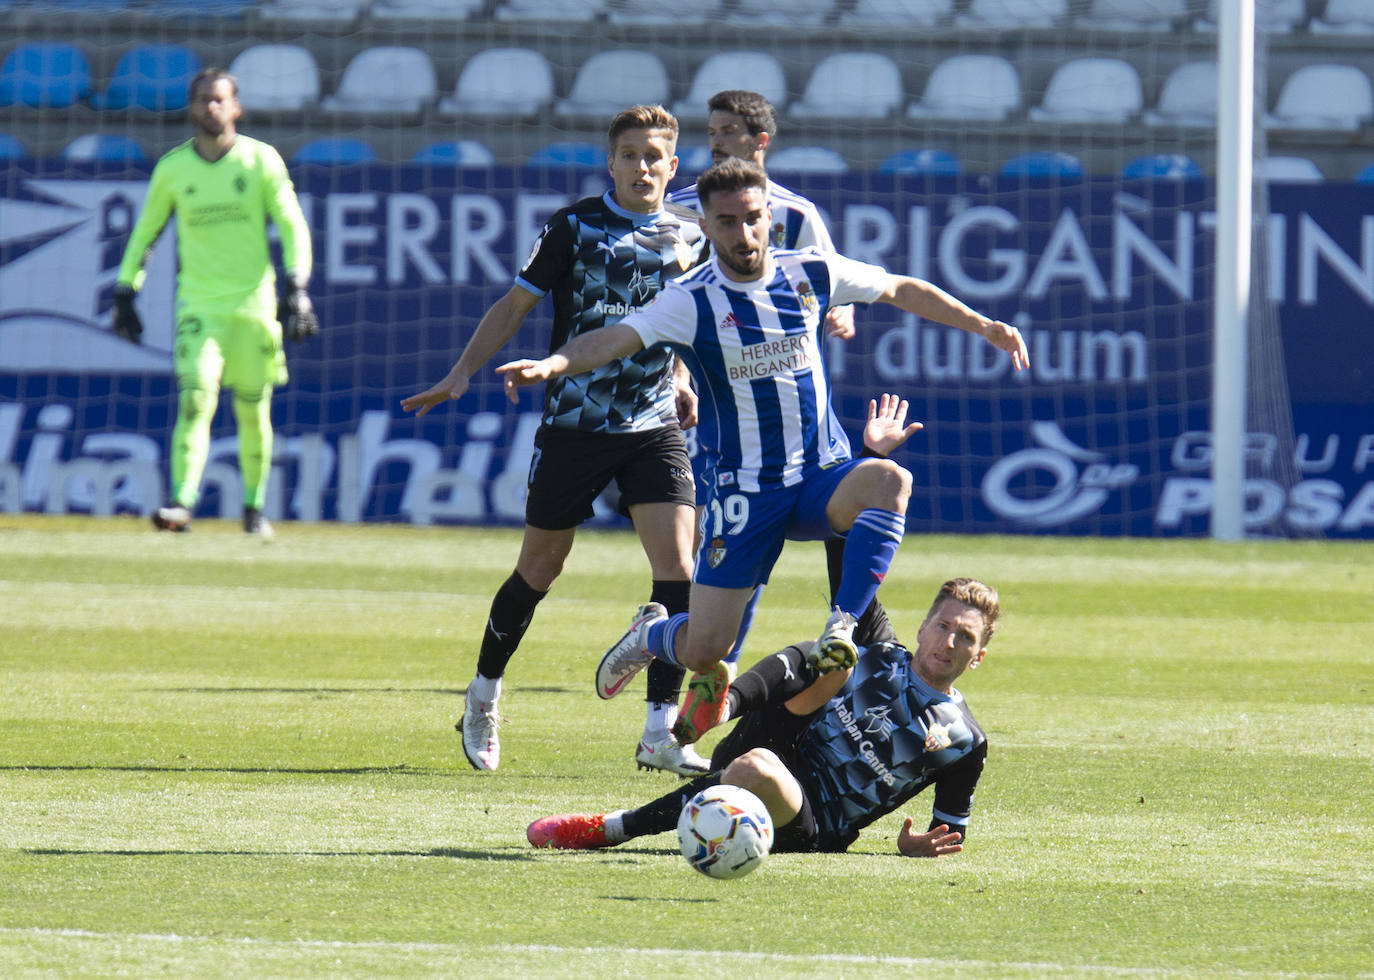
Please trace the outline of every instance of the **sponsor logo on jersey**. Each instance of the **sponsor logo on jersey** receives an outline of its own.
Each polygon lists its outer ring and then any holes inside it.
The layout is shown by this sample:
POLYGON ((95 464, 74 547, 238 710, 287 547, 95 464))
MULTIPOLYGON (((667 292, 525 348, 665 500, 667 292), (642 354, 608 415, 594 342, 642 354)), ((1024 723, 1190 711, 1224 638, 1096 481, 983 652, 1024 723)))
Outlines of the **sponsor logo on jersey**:
POLYGON ((859 757, 867 763, 874 773, 878 780, 889 786, 895 785, 896 777, 878 756, 873 746, 873 740, 865 736, 872 734, 885 740, 890 736, 891 726, 884 732, 871 733, 860 728, 858 722, 843 700, 836 699, 835 704, 836 715, 846 733, 855 744, 859 757))
POLYGON ((730 350, 723 351, 727 376, 732 380, 751 380, 813 370, 818 362, 816 349, 812 337, 808 334, 791 334, 730 350))
POLYGON ((608 303, 603 300, 598 300, 592 309, 593 313, 605 316, 624 316, 640 311, 640 306, 614 301, 608 303))

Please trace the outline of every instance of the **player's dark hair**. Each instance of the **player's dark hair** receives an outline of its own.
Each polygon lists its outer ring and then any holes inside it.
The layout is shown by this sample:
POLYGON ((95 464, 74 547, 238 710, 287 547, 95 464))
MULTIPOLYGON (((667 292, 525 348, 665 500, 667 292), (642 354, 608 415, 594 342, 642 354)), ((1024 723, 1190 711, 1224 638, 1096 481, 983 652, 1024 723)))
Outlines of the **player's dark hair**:
POLYGON ((740 116, 751 135, 755 136, 766 132, 771 138, 777 135, 777 117, 775 108, 761 93, 745 90, 726 90, 717 93, 708 101, 708 110, 728 112, 740 116))
POLYGON ((613 152, 620 136, 625 132, 631 130, 660 130, 670 132, 673 138, 674 148, 679 134, 679 125, 675 116, 661 105, 636 105, 622 111, 614 117, 608 131, 608 149, 613 152))
POLYGON ((205 67, 191 80, 188 90, 189 97, 193 100, 198 86, 204 83, 213 84, 222 79, 229 81, 235 98, 238 98, 239 89, 237 80, 225 67, 205 67))
POLYGON ((739 192, 754 186, 766 192, 768 179, 764 170, 751 160, 730 157, 713 164, 699 176, 696 186, 699 200, 704 211, 707 207, 711 194, 718 192, 739 192))
POLYGON ((982 614, 984 622, 984 633, 981 645, 986 646, 994 633, 1000 612, 999 597, 996 589, 978 580, 970 578, 956 578, 945 582, 941 587, 927 615, 927 619, 932 617, 941 603, 946 599, 952 599, 966 606, 977 610, 982 614))

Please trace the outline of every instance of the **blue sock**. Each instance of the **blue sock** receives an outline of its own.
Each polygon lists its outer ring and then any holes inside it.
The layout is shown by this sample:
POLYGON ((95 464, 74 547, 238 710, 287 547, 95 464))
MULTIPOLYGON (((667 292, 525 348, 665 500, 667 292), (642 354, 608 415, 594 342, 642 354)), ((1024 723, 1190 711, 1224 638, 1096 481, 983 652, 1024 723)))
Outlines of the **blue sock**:
POLYGON ((745 638, 750 630, 764 587, 763 583, 755 586, 747 605, 742 615, 740 626, 736 639, 730 651, 723 661, 729 664, 737 664, 745 638))
POLYGON ((865 611, 875 596, 888 570, 904 535, 905 515, 884 509, 868 508, 859 514, 847 536, 843 558, 843 573, 834 603, 843 611, 856 619, 865 611))
POLYGON ((689 617, 687 613, 678 613, 665 620, 655 623, 649 627, 646 644, 649 652, 657 659, 682 668, 675 651, 676 636, 681 626, 685 625, 689 617))

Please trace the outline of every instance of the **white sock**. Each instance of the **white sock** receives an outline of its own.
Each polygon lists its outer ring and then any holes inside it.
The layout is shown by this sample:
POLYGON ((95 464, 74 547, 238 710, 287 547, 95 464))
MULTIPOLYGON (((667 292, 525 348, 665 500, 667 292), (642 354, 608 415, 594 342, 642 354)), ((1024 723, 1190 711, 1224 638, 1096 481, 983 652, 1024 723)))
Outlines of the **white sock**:
POLYGON ((494 705, 500 697, 502 682, 502 678, 489 679, 479 673, 475 675, 473 679, 469 684, 467 690, 475 700, 490 705, 494 705))
POLYGON ((618 810, 604 815, 604 831, 608 842, 614 844, 625 842, 627 838, 624 830, 623 821, 624 810, 618 810))
POLYGON ((679 710, 677 702, 648 702, 643 738, 646 741, 658 741, 667 737, 677 719, 679 710))

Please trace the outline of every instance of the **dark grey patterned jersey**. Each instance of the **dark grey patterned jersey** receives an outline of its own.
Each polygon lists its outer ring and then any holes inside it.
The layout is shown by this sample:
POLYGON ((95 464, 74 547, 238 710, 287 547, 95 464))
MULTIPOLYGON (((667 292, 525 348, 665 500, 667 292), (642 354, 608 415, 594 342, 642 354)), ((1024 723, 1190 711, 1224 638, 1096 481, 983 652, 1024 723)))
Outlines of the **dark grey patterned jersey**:
MULTIPOLYGON (((690 269, 700 259, 704 239, 694 215, 676 206, 645 215, 619 207, 608 192, 601 197, 588 197, 558 211, 546 224, 515 283, 539 296, 552 292, 554 311, 551 352, 573 337, 612 323, 648 304, 666 281, 690 269)), ((550 382, 546 388, 543 424, 592 432, 637 432, 661 427, 677 417, 671 377, 673 354, 661 344, 585 373, 560 377, 550 382)))
POLYGON ((987 752, 986 737, 958 693, 943 694, 924 682, 910 666, 911 652, 896 643, 881 643, 865 648, 844 688, 818 715, 798 741, 797 756, 804 765, 800 776, 811 798, 818 825, 820 850, 844 850, 857 838, 861 829, 904 803, 932 784, 936 786, 931 827, 941 822, 965 835, 976 786, 987 752))

